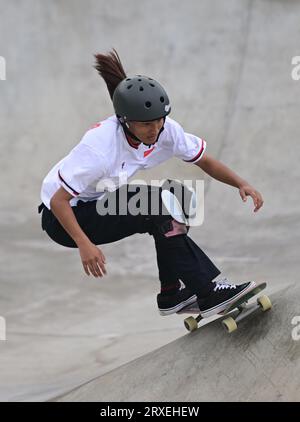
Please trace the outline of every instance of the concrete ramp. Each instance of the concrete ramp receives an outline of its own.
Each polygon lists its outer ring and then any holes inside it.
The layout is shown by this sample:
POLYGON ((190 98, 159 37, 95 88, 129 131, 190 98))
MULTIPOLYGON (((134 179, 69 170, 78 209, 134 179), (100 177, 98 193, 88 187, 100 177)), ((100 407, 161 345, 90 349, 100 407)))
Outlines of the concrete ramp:
POLYGON ((229 335, 223 329, 219 320, 211 322, 193 333, 187 334, 165 346, 106 374, 78 388, 57 400, 60 401, 300 401, 300 340, 297 342, 297 333, 300 338, 300 325, 292 325, 293 317, 300 314, 299 295, 300 285, 293 284, 270 295, 273 302, 273 309, 265 313, 254 314, 240 324, 238 331, 229 335))
POLYGON ((299 400, 299 342, 292 340, 292 318, 300 313, 300 290, 294 283, 299 275, 300 215, 299 187, 300 183, 299 144, 300 80, 292 77, 296 68, 291 61, 300 55, 299 30, 300 2, 289 0, 166 0, 162 1, 80 0, 49 1, 27 0, 0 0, 0 61, 6 61, 6 80, 0 80, 0 154, 1 188, 0 217, 0 321, 6 321, 6 341, 0 340, 0 401, 45 401, 59 396, 63 400, 299 400), (172 103, 172 117, 188 131, 207 140, 207 152, 227 165, 262 193, 265 203, 259 213, 253 214, 253 201, 242 202, 237 190, 206 175, 198 167, 174 158, 154 168, 137 173, 133 179, 153 180, 172 179, 205 181, 205 217, 203 226, 190 228, 191 237, 231 281, 238 284, 250 280, 267 280, 275 305, 270 313, 246 321, 237 333, 228 336, 219 325, 213 323, 191 335, 186 333, 179 315, 161 319, 156 306, 159 283, 154 244, 150 236, 137 235, 101 247, 107 259, 108 276, 100 281, 85 276, 78 252, 57 246, 41 230, 37 208, 42 180, 50 169, 76 145, 89 127, 113 113, 113 108, 105 85, 93 68, 95 52, 108 52, 113 46, 118 50, 127 74, 143 73, 159 80, 167 90, 172 103))

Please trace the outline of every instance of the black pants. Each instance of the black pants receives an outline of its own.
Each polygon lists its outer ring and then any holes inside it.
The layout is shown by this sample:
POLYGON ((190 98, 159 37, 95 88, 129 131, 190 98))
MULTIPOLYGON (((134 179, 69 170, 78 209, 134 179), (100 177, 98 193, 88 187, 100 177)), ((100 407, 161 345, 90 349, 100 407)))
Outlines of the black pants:
MULTIPOLYGON (((179 279, 194 293, 200 296, 210 290, 209 282, 221 273, 206 255, 193 241, 186 233, 167 238, 164 233, 169 230, 172 217, 168 215, 152 216, 151 214, 125 215, 99 215, 96 207, 97 201, 79 202, 72 209, 79 225, 92 242, 96 245, 114 242, 137 233, 147 233, 154 236, 159 274, 162 290, 167 290, 169 286, 176 285, 179 279)), ((47 233, 49 237, 57 243, 67 247, 76 248, 77 246, 58 221, 51 211, 44 206, 42 216, 42 227, 47 233)), ((108 194, 99 201, 108 201, 108 194)), ((135 193, 128 193, 128 201, 135 193)))

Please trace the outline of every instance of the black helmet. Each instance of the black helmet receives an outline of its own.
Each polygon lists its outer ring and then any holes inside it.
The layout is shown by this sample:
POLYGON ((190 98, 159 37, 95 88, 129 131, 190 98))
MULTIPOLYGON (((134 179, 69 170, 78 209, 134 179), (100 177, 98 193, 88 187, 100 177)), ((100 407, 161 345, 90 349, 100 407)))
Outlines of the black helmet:
POLYGON ((171 109, 168 96, 163 87, 155 80, 146 76, 136 75, 135 76, 126 78, 119 83, 114 92, 113 97, 113 104, 116 114, 122 123, 129 121, 149 121, 158 119, 166 116, 170 113, 171 109))

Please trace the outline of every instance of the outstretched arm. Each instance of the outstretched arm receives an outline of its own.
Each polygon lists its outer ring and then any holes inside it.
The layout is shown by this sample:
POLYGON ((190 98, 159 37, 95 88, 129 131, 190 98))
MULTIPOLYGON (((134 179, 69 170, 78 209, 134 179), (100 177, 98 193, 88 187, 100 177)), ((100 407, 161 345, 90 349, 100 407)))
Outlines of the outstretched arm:
POLYGON ((205 153, 201 159, 197 162, 195 164, 199 167, 206 173, 213 178, 226 184, 230 185, 239 189, 240 196, 244 202, 247 200, 247 196, 251 196, 253 200, 255 207, 254 212, 257 212, 262 206, 264 201, 261 194, 246 181, 240 177, 230 169, 222 163, 205 153))

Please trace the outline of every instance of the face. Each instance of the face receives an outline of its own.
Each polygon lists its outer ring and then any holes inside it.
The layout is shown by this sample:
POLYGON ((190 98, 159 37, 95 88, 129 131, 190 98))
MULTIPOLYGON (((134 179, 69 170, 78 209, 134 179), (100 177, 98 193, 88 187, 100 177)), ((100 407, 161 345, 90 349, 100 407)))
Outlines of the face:
POLYGON ((154 121, 146 122, 141 122, 133 121, 129 122, 129 130, 136 136, 146 144, 149 145, 154 144, 160 131, 163 126, 164 122, 164 118, 161 118, 154 121))

